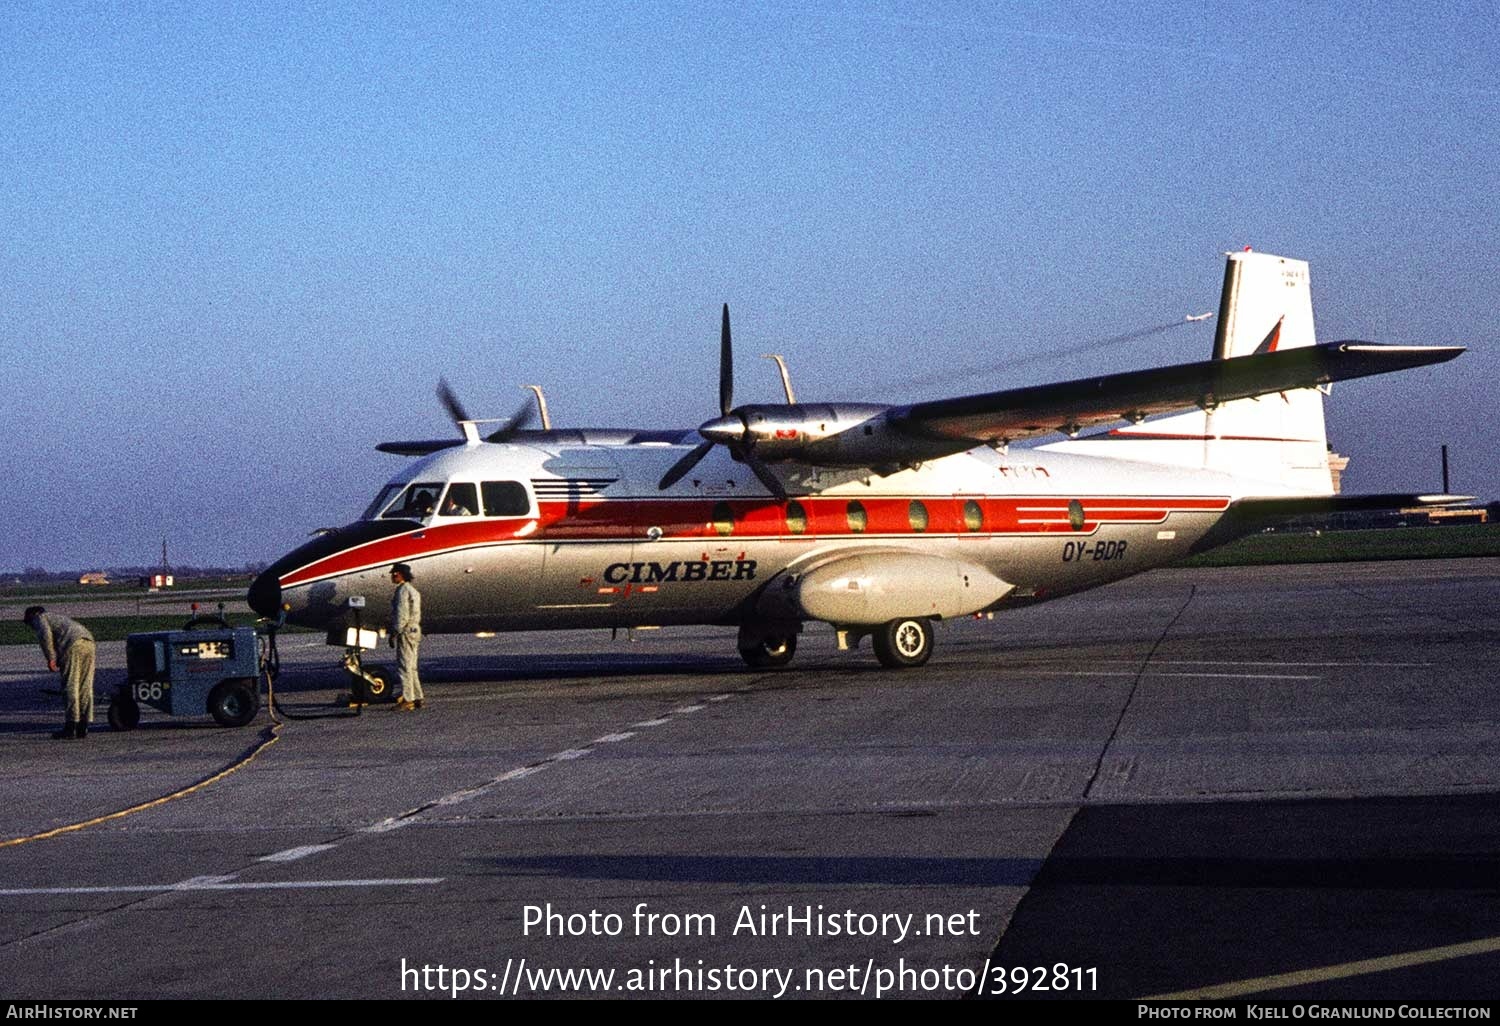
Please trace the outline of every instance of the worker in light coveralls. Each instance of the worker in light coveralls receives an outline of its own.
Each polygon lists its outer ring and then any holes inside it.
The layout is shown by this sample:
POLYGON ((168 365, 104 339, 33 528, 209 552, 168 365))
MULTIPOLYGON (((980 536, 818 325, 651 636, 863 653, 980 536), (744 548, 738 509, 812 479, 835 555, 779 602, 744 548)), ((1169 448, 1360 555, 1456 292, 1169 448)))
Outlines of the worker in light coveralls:
POLYGON ((61 672, 66 707, 64 727, 51 736, 60 740, 85 739, 93 716, 95 664, 95 641, 89 631, 76 621, 56 613, 47 613, 42 606, 31 606, 24 611, 23 622, 36 634, 50 671, 61 672))
POLYGON ((391 600, 390 644, 397 651, 399 684, 401 692, 396 701, 397 710, 408 711, 422 708, 424 697, 418 671, 418 651, 421 639, 421 595, 412 583, 412 572, 409 564, 397 563, 392 566, 390 576, 396 587, 391 600))

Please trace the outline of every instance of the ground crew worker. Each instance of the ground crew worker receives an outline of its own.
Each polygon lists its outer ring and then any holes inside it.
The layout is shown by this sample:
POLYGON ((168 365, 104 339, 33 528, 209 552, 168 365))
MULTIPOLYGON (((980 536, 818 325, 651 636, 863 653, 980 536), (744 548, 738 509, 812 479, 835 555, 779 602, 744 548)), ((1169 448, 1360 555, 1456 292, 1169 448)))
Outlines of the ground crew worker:
POLYGON ((409 564, 397 563, 392 566, 390 576, 396 587, 391 600, 390 645, 397 650, 400 693, 395 704, 399 710, 408 711, 422 708, 424 695, 418 672, 418 650, 421 639, 421 596, 412 583, 412 572, 409 564))
POLYGON ((48 664, 49 670, 61 673, 66 707, 64 727, 52 735, 54 739, 85 739, 93 717, 95 662, 95 641, 88 630, 72 619, 55 613, 49 614, 41 605, 26 608, 22 621, 35 632, 48 664))

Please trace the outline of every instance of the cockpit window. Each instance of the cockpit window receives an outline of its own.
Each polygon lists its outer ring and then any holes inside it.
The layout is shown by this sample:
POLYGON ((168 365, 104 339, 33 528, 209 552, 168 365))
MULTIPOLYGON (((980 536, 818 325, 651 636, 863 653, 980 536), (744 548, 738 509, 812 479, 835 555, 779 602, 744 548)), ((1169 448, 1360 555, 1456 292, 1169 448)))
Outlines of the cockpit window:
POLYGON ((362 519, 376 519, 397 494, 403 490, 405 486, 400 484, 387 484, 362 515, 362 519))
POLYGON ((448 517, 463 516, 473 516, 478 508, 476 489, 474 483, 462 482, 451 484, 439 508, 440 515, 448 517))
POLYGON ((485 481, 481 485, 485 515, 493 517, 510 516, 525 516, 531 513, 530 499, 523 484, 513 481, 485 481))
POLYGON ((403 493, 380 515, 384 519, 423 519, 433 514, 437 503, 437 499, 443 488, 443 482, 419 482, 408 485, 403 493))

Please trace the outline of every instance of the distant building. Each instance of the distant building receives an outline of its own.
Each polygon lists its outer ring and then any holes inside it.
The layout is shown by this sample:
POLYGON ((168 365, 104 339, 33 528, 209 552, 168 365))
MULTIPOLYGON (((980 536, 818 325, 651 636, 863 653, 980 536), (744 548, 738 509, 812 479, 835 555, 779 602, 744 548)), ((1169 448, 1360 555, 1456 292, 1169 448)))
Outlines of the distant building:
POLYGON ((165 573, 157 573, 139 578, 139 585, 148 590, 154 591, 175 586, 173 575, 165 573))
POLYGON ((1330 447, 1328 453, 1328 464, 1330 473, 1332 490, 1334 494, 1341 494, 1341 477, 1350 462, 1350 458, 1334 452, 1330 447))
POLYGON ((105 572, 89 572, 82 574, 78 580, 79 585, 100 586, 108 586, 110 582, 105 572))
POLYGON ((1487 507, 1455 507, 1451 508, 1413 511, 1413 512, 1425 515, 1427 522, 1432 525, 1451 524, 1486 524, 1489 520, 1489 512, 1487 507))

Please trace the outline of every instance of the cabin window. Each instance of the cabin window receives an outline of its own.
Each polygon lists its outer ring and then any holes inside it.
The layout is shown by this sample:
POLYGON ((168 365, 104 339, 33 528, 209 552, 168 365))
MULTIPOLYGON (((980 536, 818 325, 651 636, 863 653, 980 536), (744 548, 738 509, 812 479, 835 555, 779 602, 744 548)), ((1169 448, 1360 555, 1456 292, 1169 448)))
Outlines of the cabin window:
POLYGON ((909 503, 908 512, 909 524, 913 532, 920 533, 927 531, 929 523, 928 511, 923 503, 919 500, 913 500, 909 503))
POLYGON ((711 524, 718 535, 727 536, 733 534, 735 526, 733 512, 728 502, 717 502, 713 508, 711 524))
POLYGON ((801 535, 806 532, 808 524, 805 508, 798 502, 793 500, 787 503, 785 512, 786 526, 789 533, 795 535, 801 535))
POLYGON ((491 517, 503 517, 526 516, 531 513, 531 503, 525 488, 521 483, 513 481, 487 481, 481 483, 484 513, 491 517))
POLYGON ((984 520, 982 508, 978 502, 973 500, 969 500, 964 503, 963 511, 964 523, 967 530, 971 532, 979 532, 983 527, 984 520))
POLYGON ((446 517, 463 517, 475 515, 479 507, 475 485, 468 482, 452 483, 439 506, 439 514, 446 517))
POLYGON ((856 534, 864 533, 867 527, 868 519, 865 509, 860 501, 855 500, 848 503, 846 510, 847 522, 849 531, 856 534))
POLYGON ((443 482, 418 482, 408 485, 402 496, 398 497, 382 515, 382 518, 422 519, 432 515, 437 505, 437 500, 443 489, 443 482))
POLYGON ((1076 531, 1080 531, 1084 528, 1085 522, 1085 512, 1082 503, 1078 500, 1074 499, 1069 501, 1068 508, 1068 520, 1072 529, 1076 531))

